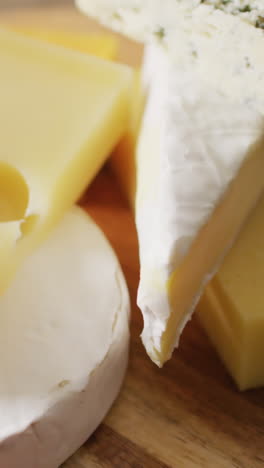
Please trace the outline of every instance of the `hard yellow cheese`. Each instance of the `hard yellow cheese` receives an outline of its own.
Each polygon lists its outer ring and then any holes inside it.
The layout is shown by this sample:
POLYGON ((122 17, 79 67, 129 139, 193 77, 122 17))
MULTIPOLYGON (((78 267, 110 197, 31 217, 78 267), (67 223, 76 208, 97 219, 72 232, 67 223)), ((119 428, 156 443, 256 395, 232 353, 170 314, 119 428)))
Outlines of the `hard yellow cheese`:
POLYGON ((240 235, 237 241, 229 253, 217 275, 206 288, 203 296, 198 306, 198 315, 201 322, 208 335, 238 386, 242 390, 264 385, 264 367, 263 363, 264 347, 264 302, 263 287, 264 265, 264 198, 262 198, 240 235))
POLYGON ((26 38, 16 33, 2 29, 0 33, 0 160, 0 260, 1 264, 0 291, 6 286, 22 258, 36 245, 40 242, 61 216, 78 198, 100 168, 111 151, 125 131, 128 124, 128 102, 133 79, 133 72, 127 67, 111 63, 97 58, 26 38))
MULTIPOLYGON (((139 129, 141 115, 143 110, 144 98, 140 88, 141 84, 140 79, 140 72, 137 70, 131 92, 129 106, 129 125, 127 130, 115 149, 111 159, 112 166, 122 187, 124 192, 129 198, 132 207, 134 205, 136 186, 136 172, 134 156, 135 150, 135 145, 139 129)), ((92 54, 100 57, 107 58, 108 60, 116 58, 118 47, 118 41, 113 36, 109 35, 80 34, 63 31, 54 31, 46 29, 34 29, 29 27, 19 28, 14 29, 23 34, 49 43, 63 46, 70 49, 92 54)))

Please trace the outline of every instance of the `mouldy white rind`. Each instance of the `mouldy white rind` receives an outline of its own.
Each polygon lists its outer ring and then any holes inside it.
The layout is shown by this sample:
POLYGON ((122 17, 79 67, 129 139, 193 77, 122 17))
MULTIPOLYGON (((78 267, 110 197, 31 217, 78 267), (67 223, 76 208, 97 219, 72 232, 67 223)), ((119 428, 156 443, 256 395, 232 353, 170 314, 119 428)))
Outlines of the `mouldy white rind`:
POLYGON ((43 246, 28 258, 10 288, 0 300, 0 415, 0 466, 7 468, 56 468, 86 441, 103 419, 119 392, 127 365, 129 336, 129 301, 127 289, 117 258, 100 230, 80 208, 74 208, 63 220, 43 246))

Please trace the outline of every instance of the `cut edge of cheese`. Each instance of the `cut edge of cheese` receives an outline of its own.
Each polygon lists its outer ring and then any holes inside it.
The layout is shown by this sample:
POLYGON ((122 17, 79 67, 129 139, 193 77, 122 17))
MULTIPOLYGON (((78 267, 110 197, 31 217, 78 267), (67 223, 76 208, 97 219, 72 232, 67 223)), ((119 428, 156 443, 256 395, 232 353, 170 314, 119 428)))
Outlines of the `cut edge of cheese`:
POLYGON ((218 205, 207 224, 203 226, 179 267, 170 275, 165 271, 165 278, 159 270, 152 272, 146 272, 147 278, 141 276, 138 298, 139 305, 143 313, 144 319, 144 327, 142 338, 148 353, 153 361, 160 366, 171 357, 173 350, 178 344, 183 329, 190 318, 201 295, 204 287, 216 272, 247 218, 256 205, 263 191, 263 178, 264 168, 263 147, 264 141, 260 147, 256 147, 254 155, 244 163, 236 178, 230 186, 222 201, 218 205), (163 330, 163 333, 155 333, 156 330, 163 330), (250 196, 247 195, 250 186, 250 196), (159 315, 161 310, 163 315, 159 315))
POLYGON ((262 357, 264 349, 263 333, 264 329, 263 296, 263 260, 264 256, 263 245, 264 226, 263 222, 264 216, 264 197, 262 197, 240 234, 236 242, 225 259, 217 274, 206 288, 204 293, 197 307, 197 314, 203 327, 239 388, 242 390, 264 386, 264 370, 262 357))
POLYGON ((10 288, 1 298, 1 332, 6 334, 1 341, 1 347, 7 346, 1 354, 1 368, 4 375, 0 385, 1 405, 0 440, 0 465, 12 468, 23 466, 29 468, 56 468, 86 441, 105 416, 119 392, 127 366, 129 338, 129 298, 125 280, 116 256, 102 232, 85 212, 76 206, 64 218, 45 243, 27 259, 10 288), (19 311, 17 323, 12 322, 13 318, 19 311), (104 293, 97 294, 101 287, 104 293), (100 271, 96 274, 96 265, 100 271))

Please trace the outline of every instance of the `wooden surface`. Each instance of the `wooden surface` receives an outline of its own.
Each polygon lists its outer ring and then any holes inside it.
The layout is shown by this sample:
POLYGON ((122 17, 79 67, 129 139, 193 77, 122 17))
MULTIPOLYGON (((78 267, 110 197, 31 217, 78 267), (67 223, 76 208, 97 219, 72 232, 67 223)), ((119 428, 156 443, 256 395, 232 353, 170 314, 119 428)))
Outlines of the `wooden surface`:
MULTIPOLYGON (((104 422, 90 439, 63 467, 68 468, 255 468, 264 468, 264 390, 239 393, 233 384, 195 319, 187 327, 182 337, 180 350, 175 353, 171 361, 161 370, 151 363, 144 351, 139 337, 142 327, 142 319, 135 303, 139 271, 137 241, 133 220, 128 207, 121 194, 109 169, 105 169, 97 178, 83 199, 83 204, 105 232, 118 254, 128 283, 132 301, 131 342, 131 354, 127 376, 120 396, 104 422)), ((90 30, 96 28, 92 22, 80 15, 71 8, 62 7, 58 8, 16 10, 0 12, 1 21, 11 24, 31 24, 76 30, 90 30)), ((122 58, 136 62, 136 48, 126 43, 122 49, 122 58)))

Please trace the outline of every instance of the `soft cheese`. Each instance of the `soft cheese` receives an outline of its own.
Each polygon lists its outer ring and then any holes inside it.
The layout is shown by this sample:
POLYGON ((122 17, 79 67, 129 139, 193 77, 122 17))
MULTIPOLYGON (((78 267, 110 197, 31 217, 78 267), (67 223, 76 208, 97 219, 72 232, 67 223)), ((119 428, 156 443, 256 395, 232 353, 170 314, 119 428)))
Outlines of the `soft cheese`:
POLYGON ((264 385, 264 368, 263 364, 264 342, 264 315, 263 282, 264 251, 263 247, 264 231, 264 198, 262 198, 240 234, 237 241, 230 251, 217 274, 206 288, 197 308, 198 316, 210 339, 215 346, 226 366, 241 390, 257 387, 264 385))
POLYGON ((0 255, 1 262, 0 291, 5 286, 22 258, 36 245, 80 195, 99 169, 128 126, 128 101, 132 82, 133 72, 127 67, 111 63, 94 57, 30 39, 18 34, 2 29, 0 33, 0 135, 0 198, 1 202, 0 255))
POLYGON ((161 366, 170 356, 206 284, 214 273, 264 189, 264 57, 263 53, 264 37, 262 29, 250 23, 242 16, 215 9, 213 5, 200 5, 196 2, 155 1, 137 2, 100 1, 96 3, 78 0, 77 4, 85 11, 97 17, 105 23, 135 38, 149 42, 145 54, 142 85, 147 99, 135 158, 136 184, 135 213, 139 239, 141 268, 138 302, 144 316, 143 341, 150 357, 161 366))
POLYGON ((67 214, 45 243, 27 258, 11 286, 0 299, 1 314, 0 319, 0 375, 0 466, 4 468, 57 468, 84 442, 100 423, 119 392, 127 364, 129 337, 129 300, 126 285, 117 258, 100 230, 82 210, 76 207, 67 214))
POLYGON ((137 300, 144 316, 143 340, 149 354, 158 364, 169 358, 174 345, 178 342, 181 331, 194 308, 203 286, 214 272, 248 214, 255 204, 264 187, 264 145, 261 137, 264 127, 264 118, 258 111, 242 102, 231 100, 217 90, 204 85, 195 73, 181 69, 172 64, 162 50, 149 46, 145 68, 145 82, 149 91, 139 139, 136 158, 137 164, 136 220, 140 246, 141 276, 137 300))
POLYGON ((253 100, 255 105, 260 111, 264 112, 264 58, 263 54, 264 32, 264 7, 261 1, 254 3, 254 17, 249 21, 248 14, 240 11, 238 1, 232 0, 223 9, 223 2, 217 2, 222 4, 221 8, 196 0, 100 0, 93 2, 86 0, 76 0, 76 5, 84 12, 98 19, 108 26, 138 41, 157 43, 167 50, 172 60, 180 65, 189 62, 197 71, 204 83, 215 86, 231 97, 243 98, 246 102, 253 100))

